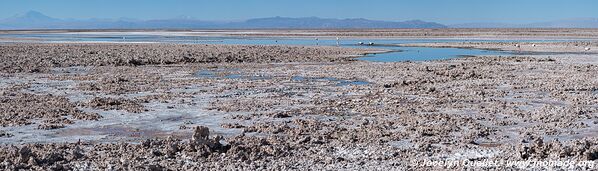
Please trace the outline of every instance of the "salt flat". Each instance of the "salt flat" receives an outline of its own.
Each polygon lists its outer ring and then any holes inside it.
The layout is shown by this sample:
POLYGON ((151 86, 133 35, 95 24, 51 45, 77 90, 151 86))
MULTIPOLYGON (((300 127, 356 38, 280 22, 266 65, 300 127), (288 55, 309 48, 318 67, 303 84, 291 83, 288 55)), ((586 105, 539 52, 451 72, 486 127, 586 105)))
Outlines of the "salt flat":
MULTIPOLYGON (((456 37, 505 39, 505 42, 443 42, 400 45, 411 46, 493 49, 513 51, 539 52, 502 55, 472 56, 441 60, 409 62, 372 62, 356 60, 361 54, 385 52, 383 47, 372 49, 322 46, 252 45, 119 44, 72 43, 68 44, 9 43, 1 45, 0 82, 0 113, 2 117, 0 159, 0 169, 15 166, 30 168, 64 167, 73 169, 142 168, 151 163, 157 167, 172 169, 291 169, 295 168, 330 169, 372 169, 391 168, 423 170, 448 168, 413 165, 413 161, 480 160, 557 160, 596 161, 598 153, 598 57, 595 53, 597 43, 591 39, 598 31, 590 29, 515 30, 491 29, 399 30, 250 31, 227 31, 226 35, 247 34, 251 36, 289 36, 338 35, 357 37, 456 37), (518 42, 517 38, 576 39, 564 42, 518 42), (45 106, 45 108, 28 108, 28 106, 45 106)), ((510 169, 498 165, 487 169, 510 169)), ((467 169, 461 166, 450 169, 467 169)))

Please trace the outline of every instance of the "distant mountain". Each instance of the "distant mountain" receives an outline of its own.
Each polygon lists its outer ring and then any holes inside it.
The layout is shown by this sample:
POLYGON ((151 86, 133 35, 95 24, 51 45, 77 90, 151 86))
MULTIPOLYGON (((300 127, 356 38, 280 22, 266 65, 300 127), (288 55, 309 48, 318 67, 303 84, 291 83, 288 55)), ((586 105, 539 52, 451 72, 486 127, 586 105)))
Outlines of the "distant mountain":
POLYGON ((426 22, 418 20, 407 21, 401 22, 381 21, 369 20, 360 18, 356 19, 330 19, 313 17, 299 18, 275 17, 270 18, 265 18, 253 19, 240 23, 234 23, 228 26, 240 28, 446 28, 447 26, 441 24, 430 22, 426 22))
POLYGON ((4 19, 5 20, 0 20, 0 27, 17 28, 42 28, 46 26, 44 25, 52 25, 53 23, 57 23, 61 22, 61 20, 47 16, 41 13, 35 11, 31 11, 21 15, 16 15, 10 18, 4 19))
POLYGON ((546 22, 535 23, 524 25, 525 27, 540 28, 550 27, 551 28, 598 28, 598 18, 586 18, 584 19, 571 19, 546 22))
POLYGON ((448 27, 453 28, 517 28, 522 26, 516 24, 500 23, 495 23, 487 22, 489 23, 482 22, 478 22, 476 23, 468 23, 456 24, 448 25, 448 27))
POLYGON ((547 22, 543 22, 524 24, 519 24, 497 23, 485 22, 475 23, 471 23, 457 24, 449 25, 449 27, 454 28, 598 28, 598 18, 587 18, 585 19, 571 19, 551 21, 547 22))
POLYGON ((224 29, 228 28, 233 29, 249 29, 286 28, 290 29, 297 28, 315 29, 330 28, 551 28, 598 28, 598 18, 572 19, 543 22, 524 24, 517 24, 486 22, 455 24, 448 26, 433 22, 429 22, 418 20, 402 21, 404 22, 370 20, 361 18, 349 19, 336 19, 312 17, 296 18, 282 17, 260 18, 234 22, 214 21, 202 21, 189 16, 181 16, 170 19, 148 20, 141 20, 128 18, 108 19, 102 19, 94 18, 85 20, 75 19, 59 19, 47 16, 39 12, 31 11, 23 14, 4 19, 0 19, 0 30, 17 29, 224 29))
POLYGON ((192 28, 219 28, 219 26, 225 25, 228 23, 226 22, 204 21, 193 19, 166 19, 162 20, 150 20, 138 22, 134 23, 135 25, 131 27, 138 28, 192 28))
POLYGON ((114 20, 110 19, 98 19, 80 20, 68 19, 66 20, 53 18, 38 12, 32 11, 25 14, 12 17, 4 20, 0 20, 0 29, 132 29, 136 28, 157 29, 177 28, 184 29, 197 29, 232 28, 236 29, 249 28, 261 29, 270 28, 367 28, 446 28, 447 26, 438 23, 415 20, 401 22, 385 21, 379 21, 363 19, 330 19, 313 17, 299 18, 278 17, 253 19, 237 22, 202 21, 186 16, 181 16, 173 19, 151 20, 139 20, 127 18, 122 18, 114 20))
POLYGON ((45 15, 39 12, 34 11, 30 11, 22 15, 16 15, 10 18, 3 20, 3 22, 11 23, 24 22, 28 22, 33 23, 31 22, 46 23, 61 21, 58 19, 56 19, 45 15))

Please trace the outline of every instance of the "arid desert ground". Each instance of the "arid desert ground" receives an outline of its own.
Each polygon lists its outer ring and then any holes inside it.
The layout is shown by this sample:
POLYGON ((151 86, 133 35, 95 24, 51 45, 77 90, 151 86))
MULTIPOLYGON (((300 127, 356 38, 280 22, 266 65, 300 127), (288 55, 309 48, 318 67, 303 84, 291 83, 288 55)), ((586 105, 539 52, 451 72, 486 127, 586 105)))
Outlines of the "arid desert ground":
MULTIPOLYGON (((490 39, 503 41, 458 41, 399 44, 365 48, 340 46, 179 44, 159 43, 138 43, 40 42, 36 39, 1 37, 0 49, 0 170, 325 170, 533 170, 538 169, 589 170, 598 168, 598 29, 382 29, 372 30, 192 30, 168 33, 172 35, 308 38, 411 39, 462 39, 479 40, 490 39), (386 46, 408 47, 467 48, 512 52, 508 55, 470 56, 430 61, 372 62, 357 59, 366 54, 387 52, 386 46), (547 165, 541 162, 560 162, 568 165, 547 165)), ((167 34, 157 30, 88 30, 85 32, 146 32, 150 34, 167 34)), ((28 34, 41 31, 0 31, 0 34, 28 34)))

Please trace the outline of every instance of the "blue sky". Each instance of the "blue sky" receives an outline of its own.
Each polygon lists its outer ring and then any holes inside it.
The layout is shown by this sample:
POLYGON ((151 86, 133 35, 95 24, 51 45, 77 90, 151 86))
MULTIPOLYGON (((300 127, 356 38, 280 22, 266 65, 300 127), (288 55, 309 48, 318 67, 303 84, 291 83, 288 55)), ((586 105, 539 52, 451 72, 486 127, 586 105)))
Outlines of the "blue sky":
POLYGON ((190 16, 198 19, 209 20, 240 20, 254 18, 278 16, 295 17, 307 17, 312 16, 330 18, 361 18, 398 21, 416 19, 439 22, 445 24, 476 22, 497 22, 520 23, 537 22, 573 18, 598 18, 598 1, 594 0, 0 0, 0 18, 7 18, 20 13, 34 10, 56 18, 72 18, 76 19, 95 18, 114 18, 159 19, 172 18, 180 16, 190 16))

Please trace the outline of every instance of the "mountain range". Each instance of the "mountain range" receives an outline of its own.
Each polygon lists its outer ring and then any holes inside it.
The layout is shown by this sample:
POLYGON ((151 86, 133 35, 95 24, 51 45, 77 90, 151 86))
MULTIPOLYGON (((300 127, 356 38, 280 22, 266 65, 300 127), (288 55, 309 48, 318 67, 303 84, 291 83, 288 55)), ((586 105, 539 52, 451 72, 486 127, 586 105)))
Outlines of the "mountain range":
POLYGON ((259 18, 242 21, 204 21, 185 16, 170 19, 148 20, 142 20, 126 18, 112 19, 61 19, 50 17, 39 12, 31 11, 23 14, 4 19, 0 19, 0 30, 35 29, 269 29, 318 29, 341 28, 598 28, 598 18, 571 19, 523 24, 497 23, 489 22, 468 23, 445 25, 433 22, 428 22, 419 20, 401 21, 386 21, 370 20, 361 18, 345 19, 338 19, 311 17, 296 18, 282 17, 259 18))
POLYGON ((578 19, 571 19, 559 20, 544 22, 540 22, 521 24, 502 23, 486 22, 471 23, 467 23, 448 25, 448 27, 455 28, 598 28, 598 18, 580 18, 578 19))
POLYGON ((191 17, 180 17, 171 19, 153 20, 140 20, 123 18, 117 19, 92 19, 82 20, 53 18, 36 11, 31 11, 21 15, 17 15, 0 21, 0 29, 98 29, 203 29, 265 29, 270 28, 274 29, 309 28, 317 28, 321 29, 332 28, 446 28, 447 26, 438 23, 415 20, 399 22, 389 21, 381 21, 362 19, 332 19, 313 17, 296 18, 278 17, 251 19, 243 21, 232 22, 212 21, 204 21, 195 19, 191 17))

